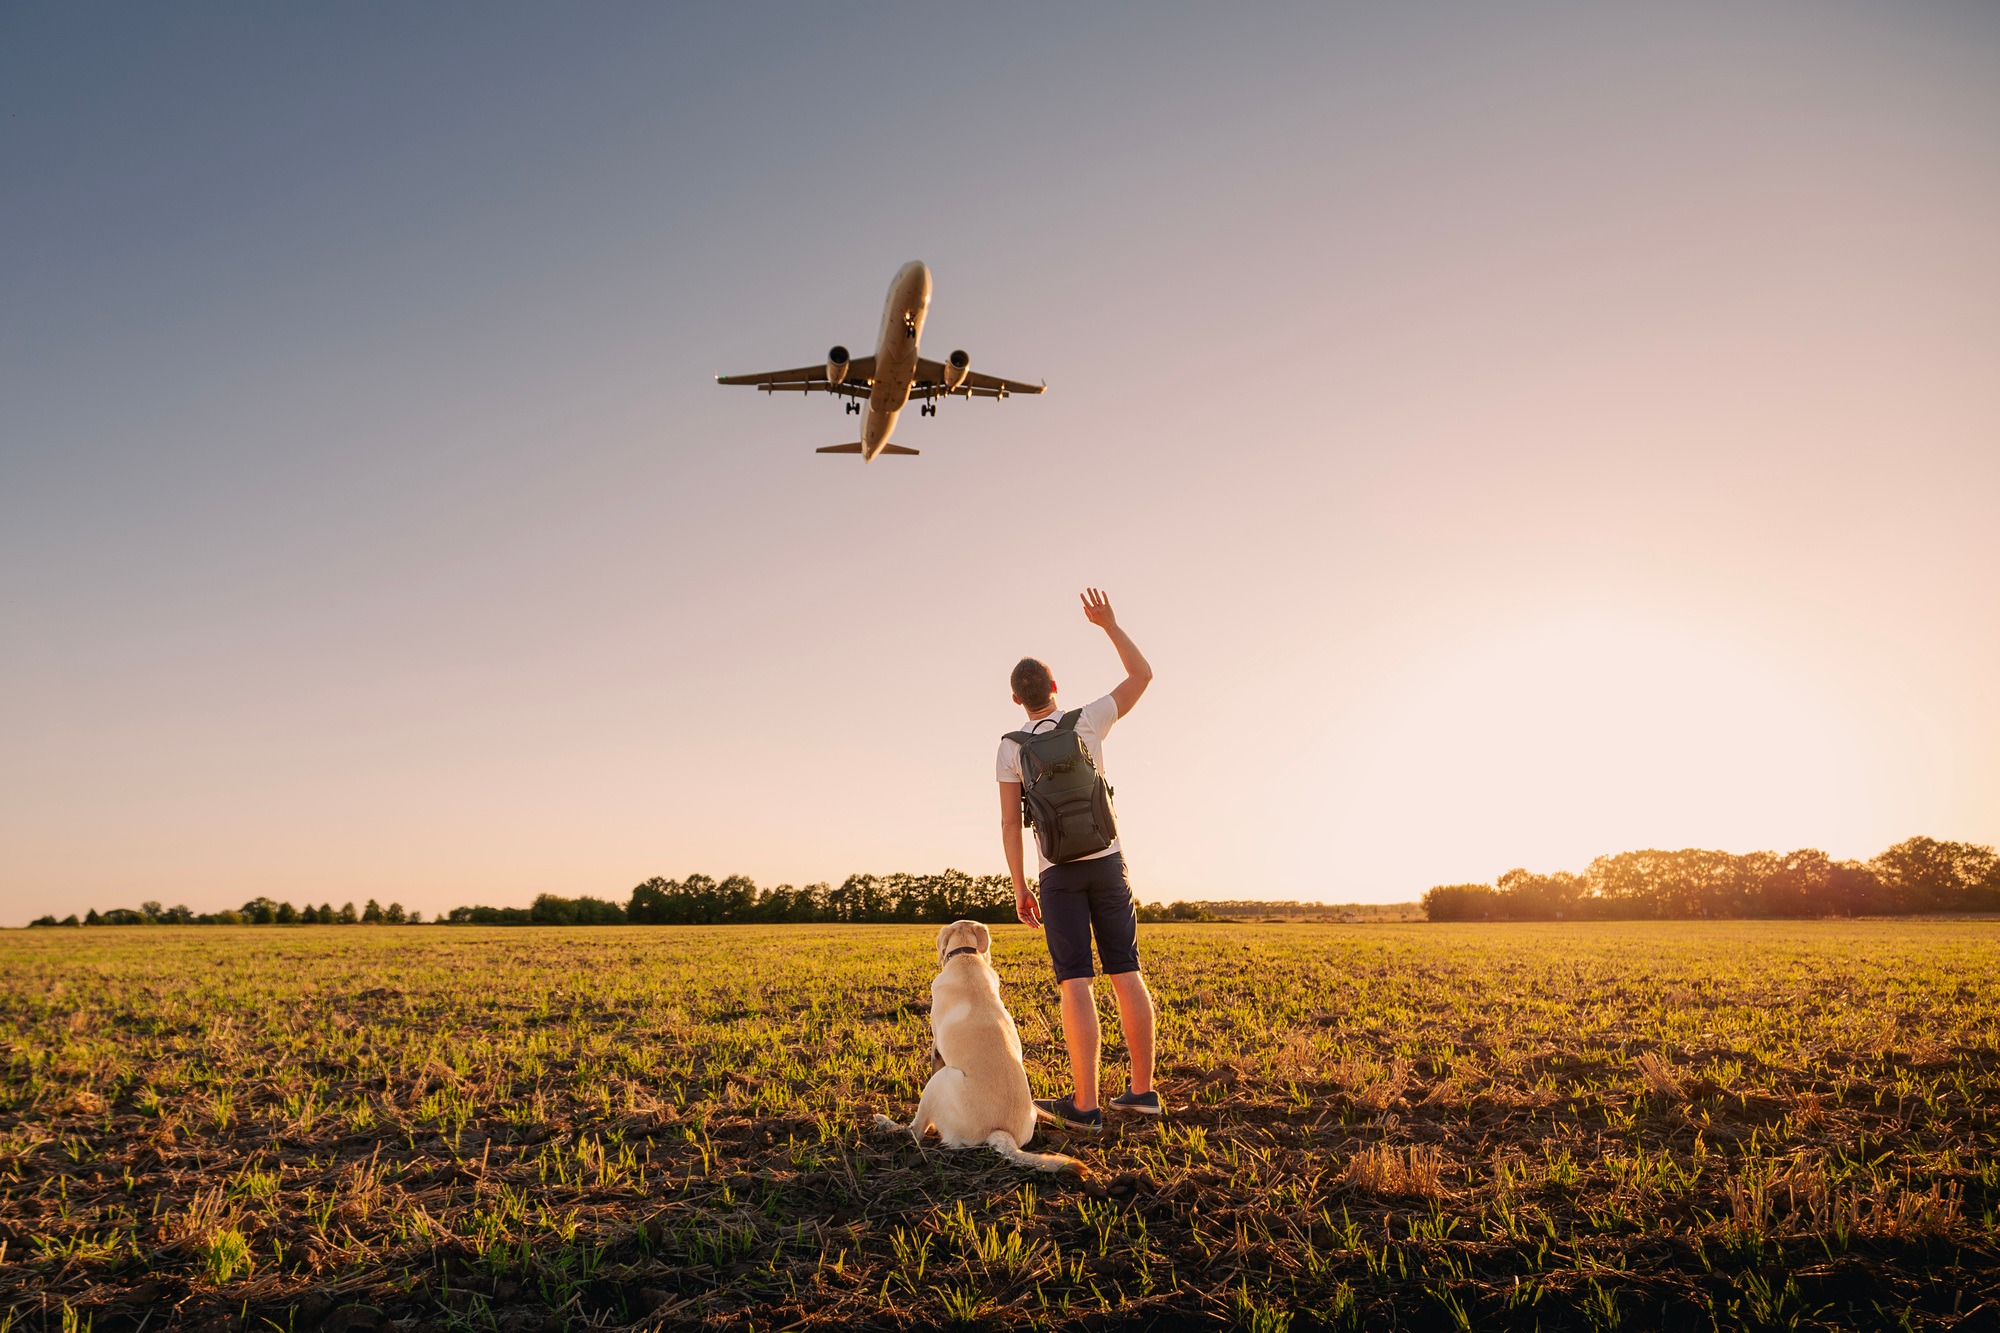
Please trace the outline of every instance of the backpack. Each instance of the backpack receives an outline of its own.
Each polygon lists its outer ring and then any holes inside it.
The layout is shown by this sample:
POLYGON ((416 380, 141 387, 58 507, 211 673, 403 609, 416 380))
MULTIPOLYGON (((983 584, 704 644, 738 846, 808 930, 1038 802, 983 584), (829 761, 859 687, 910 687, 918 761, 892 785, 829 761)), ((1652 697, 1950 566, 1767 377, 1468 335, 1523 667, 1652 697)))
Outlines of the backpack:
POLYGON ((1013 731, 1002 737, 1019 745, 1022 786, 1023 825, 1034 829, 1043 858, 1052 864, 1063 864, 1103 851, 1118 837, 1111 803, 1112 789, 1098 773, 1075 726, 1081 712, 1073 710, 1062 715, 1055 728, 1041 732, 1013 731))

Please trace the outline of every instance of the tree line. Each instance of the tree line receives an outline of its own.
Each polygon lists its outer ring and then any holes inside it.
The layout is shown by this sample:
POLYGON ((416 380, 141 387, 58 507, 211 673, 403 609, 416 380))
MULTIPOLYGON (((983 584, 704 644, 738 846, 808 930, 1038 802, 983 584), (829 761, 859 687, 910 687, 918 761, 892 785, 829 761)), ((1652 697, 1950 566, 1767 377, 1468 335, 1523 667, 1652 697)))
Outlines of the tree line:
MULTIPOLYGON (((699 873, 677 881, 653 876, 634 887, 625 903, 589 896, 539 895, 529 907, 460 906, 436 918, 437 925, 551 925, 800 923, 943 923, 962 918, 998 923, 1015 919, 1011 882, 1006 875, 975 876, 949 868, 937 874, 852 874, 837 887, 824 883, 763 889, 743 875, 716 879, 699 873)), ((239 909, 197 914, 184 906, 167 908, 150 901, 135 909, 90 910, 83 918, 43 916, 30 924, 37 927, 120 925, 423 924, 423 915, 392 902, 386 909, 371 899, 358 913, 352 902, 337 910, 328 905, 302 907, 260 896, 239 909)))
POLYGON ((138 909, 115 908, 100 912, 91 908, 81 919, 74 913, 60 920, 50 913, 30 922, 31 927, 67 927, 109 925, 284 925, 422 924, 424 915, 419 911, 406 912, 398 902, 384 907, 371 898, 359 912, 351 901, 337 910, 329 904, 298 906, 261 896, 247 902, 240 908, 197 914, 184 904, 166 908, 156 901, 143 902, 138 909))
POLYGON ((1014 919, 1014 898, 1007 875, 976 876, 949 868, 937 874, 854 874, 837 886, 821 882, 795 887, 786 883, 765 890, 743 875, 717 879, 698 873, 679 881, 654 876, 635 886, 624 904, 588 897, 569 899, 543 894, 527 909, 465 907, 454 909, 445 917, 449 923, 586 925, 622 923, 676 925, 772 923, 942 923, 964 918, 996 923, 1014 919))
POLYGON ((1808 917, 2000 911, 2000 858, 1990 846, 1917 837, 1900 842, 1869 861, 1837 861, 1817 849, 1739 854, 1698 849, 1634 851, 1596 858, 1581 874, 1509 870, 1493 883, 1434 886, 1421 903, 1430 921, 1808 917))

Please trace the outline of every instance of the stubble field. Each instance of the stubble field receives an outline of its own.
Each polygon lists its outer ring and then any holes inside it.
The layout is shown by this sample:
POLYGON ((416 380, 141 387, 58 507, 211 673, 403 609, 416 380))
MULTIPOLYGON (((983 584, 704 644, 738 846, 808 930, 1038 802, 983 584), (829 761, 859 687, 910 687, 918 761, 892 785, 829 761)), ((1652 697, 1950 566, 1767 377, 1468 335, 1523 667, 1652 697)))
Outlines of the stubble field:
MULTIPOLYGON (((1031 1177, 986 1152, 923 1151, 867 1127, 874 1111, 907 1114, 926 1076, 932 928, 148 928, 11 932, 1 937, 0 1304, 13 1328, 931 1327, 1562 1328, 1973 1328, 1999 1325, 2000 922, 1444 926, 1144 926, 1140 940, 1160 1009, 1161 1086, 1177 1112, 1165 1123, 1043 1138, 1088 1163, 1088 1179, 1031 1177)), ((1038 934, 997 928, 994 954, 1040 1095, 1062 1090, 1052 986, 1038 934)), ((1107 1083, 1116 1090, 1121 1054, 1107 1007, 1107 1083)))

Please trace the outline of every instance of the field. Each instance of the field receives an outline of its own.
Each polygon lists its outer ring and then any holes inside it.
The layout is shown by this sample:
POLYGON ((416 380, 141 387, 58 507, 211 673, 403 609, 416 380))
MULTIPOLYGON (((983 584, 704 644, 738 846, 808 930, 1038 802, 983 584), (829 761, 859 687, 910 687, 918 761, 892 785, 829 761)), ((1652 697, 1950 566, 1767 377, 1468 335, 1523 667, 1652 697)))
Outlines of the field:
MULTIPOLYGON (((2000 922, 1469 925, 1150 925, 1141 938, 1161 1010, 1162 1086, 1179 1112, 1167 1124, 1048 1139, 1088 1163, 1088 1179, 1029 1177, 986 1152, 924 1151, 866 1128, 873 1111, 908 1112, 928 1071, 924 1001, 933 960, 930 927, 492 929, 167 927, 9 932, 0 938, 0 1034, 7 1060, 0 1124, 0 1301, 16 1329, 236 1328, 913 1327, 1579 1328, 1993 1328, 1999 1321, 2000 922)), ((994 952, 1039 1091, 1060 1091, 1052 988, 1038 935, 999 928, 994 952)))

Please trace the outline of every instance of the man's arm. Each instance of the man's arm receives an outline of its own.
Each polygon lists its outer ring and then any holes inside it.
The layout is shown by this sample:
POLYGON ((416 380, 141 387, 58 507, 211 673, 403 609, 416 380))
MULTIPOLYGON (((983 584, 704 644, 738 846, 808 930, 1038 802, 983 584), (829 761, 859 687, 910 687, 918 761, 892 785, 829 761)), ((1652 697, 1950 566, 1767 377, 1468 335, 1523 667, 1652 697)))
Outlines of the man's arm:
POLYGON ((1092 588, 1082 595, 1085 616, 1094 624, 1106 631, 1128 676, 1111 693, 1120 718, 1126 715, 1152 681, 1152 670, 1144 657, 1118 624, 1108 599, 1100 590, 1092 588))
POLYGON ((998 783, 1002 808, 1001 823, 1003 847, 1014 890, 1018 918, 1023 924, 1039 928, 1042 924, 1038 901, 1026 883, 1021 810, 1021 783, 1002 781, 998 783))

